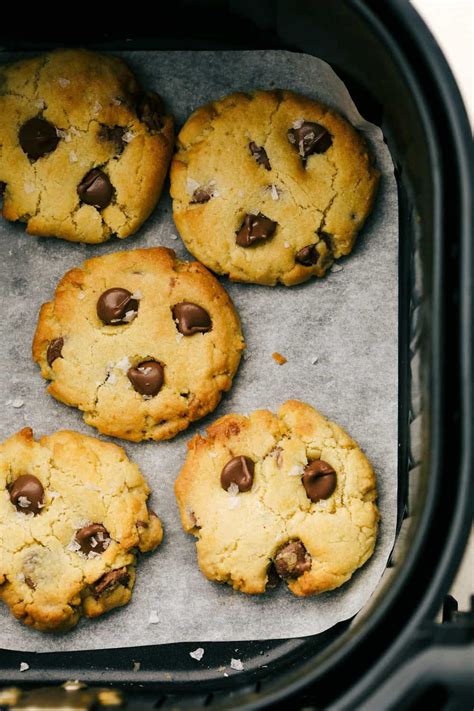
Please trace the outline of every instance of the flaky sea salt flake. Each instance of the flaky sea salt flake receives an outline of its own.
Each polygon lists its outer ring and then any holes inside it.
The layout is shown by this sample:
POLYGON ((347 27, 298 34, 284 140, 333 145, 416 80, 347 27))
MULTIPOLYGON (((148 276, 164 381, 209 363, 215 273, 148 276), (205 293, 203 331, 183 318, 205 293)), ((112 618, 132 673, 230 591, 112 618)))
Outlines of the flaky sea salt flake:
POLYGON ((143 297, 143 295, 140 289, 138 289, 132 294, 131 299, 138 300, 142 299, 143 297))
POLYGON ((20 665, 20 672, 24 672, 28 670, 30 668, 29 664, 25 662, 21 662, 20 665))
POLYGON ((243 663, 240 659, 236 659, 232 658, 230 664, 231 668, 237 671, 243 671, 244 669, 243 663))
POLYGON ((59 79, 58 77, 58 82, 61 87, 64 88, 68 87, 71 83, 71 82, 69 79, 60 77, 59 79))
POLYGON ((133 321, 137 315, 138 312, 134 310, 130 310, 125 313, 125 316, 121 320, 124 322, 129 323, 133 321))
POLYGON ((305 119, 301 118, 296 120, 292 123, 293 128, 298 129, 303 125, 305 119))
POLYGON ((92 108, 92 112, 93 114, 97 114, 101 111, 102 107, 103 106, 99 103, 101 102, 96 101, 93 106, 92 108))
POLYGON ((303 467, 300 465, 293 465, 288 471, 288 475, 291 476, 302 476, 303 472, 303 467))
POLYGON ((148 624, 156 624, 160 622, 160 620, 158 614, 156 610, 151 610, 148 621, 148 624))
POLYGON ((128 357, 124 356, 123 358, 116 363, 114 367, 124 372, 125 373, 128 371, 131 366, 131 364, 128 357))
POLYGON ((271 195, 273 200, 275 201, 279 200, 279 193, 278 189, 276 185, 272 184, 271 187, 271 195))
POLYGON ((36 188, 35 184, 31 181, 25 181, 24 184, 24 191, 26 194, 30 194, 34 192, 35 192, 36 188))
POLYGON ((200 186, 200 183, 192 178, 188 177, 186 181, 186 189, 187 193, 192 195, 196 189, 200 186))
POLYGON ((333 273, 338 273, 343 271, 344 270, 343 266, 342 266, 338 264, 333 264, 331 271, 333 273))
POLYGON ((19 398, 17 398, 12 401, 11 402, 12 407, 16 409, 22 408, 24 405, 25 404, 23 400, 19 398))
POLYGON ((135 137, 135 135, 132 131, 128 131, 124 133, 122 137, 122 141, 126 143, 130 143, 135 137))
POLYGON ((193 651, 189 653, 189 656, 197 661, 201 660, 204 654, 204 649, 202 648, 198 648, 193 651))
POLYGON ((74 163, 78 161, 78 158, 76 153, 74 152, 76 151, 70 151, 69 154, 69 159, 71 163, 74 163))

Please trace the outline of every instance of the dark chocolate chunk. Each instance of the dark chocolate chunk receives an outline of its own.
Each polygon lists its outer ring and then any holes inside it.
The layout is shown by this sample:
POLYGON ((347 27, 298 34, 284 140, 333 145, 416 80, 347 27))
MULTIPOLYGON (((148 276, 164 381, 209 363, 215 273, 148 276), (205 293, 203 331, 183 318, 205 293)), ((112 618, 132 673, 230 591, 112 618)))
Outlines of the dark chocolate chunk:
POLYGON ((10 500, 19 512, 26 513, 32 513, 36 516, 43 507, 44 499, 44 490, 43 486, 37 477, 28 473, 17 478, 10 489, 10 500))
POLYGON ((108 572, 101 576, 94 584, 94 597, 98 598, 105 590, 109 590, 119 585, 127 586, 130 580, 130 576, 125 567, 121 569, 113 570, 108 572))
POLYGON ((112 127, 108 126, 102 125, 98 132, 98 136, 100 140, 108 142, 113 144, 115 148, 117 154, 121 154, 125 146, 125 142, 123 141, 123 137, 126 131, 125 127, 117 126, 117 125, 112 127))
POLYGON ((0 198, 2 198, 6 189, 6 183, 2 181, 0 181, 0 198))
POLYGON ((77 191, 80 198, 83 202, 98 209, 102 209, 108 206, 111 202, 114 190, 108 176, 101 169, 95 168, 86 174, 78 186, 77 191))
POLYGON ((137 367, 132 367, 128 370, 127 375, 135 390, 139 393, 146 396, 154 396, 161 390, 164 380, 164 369, 162 365, 155 361, 147 361, 140 363, 137 367))
POLYGON ((304 470, 302 481, 307 495, 310 500, 315 503, 322 499, 328 499, 332 494, 336 487, 337 479, 336 472, 329 464, 322 460, 315 460, 307 465, 304 470))
POLYGON ((315 153, 324 153, 332 144, 332 138, 326 128, 315 122, 310 122, 305 121, 298 127, 289 129, 287 133, 288 139, 297 149, 303 161, 309 156, 315 153))
POLYGON ((277 574, 284 579, 298 577, 311 568, 311 557, 310 557, 301 541, 293 541, 286 544, 280 548, 275 557, 274 563, 277 574))
POLYGON ((208 189, 201 187, 199 187, 194 190, 190 204, 199 204, 207 202, 211 199, 212 195, 208 189))
POLYGON ((100 554, 106 550, 110 543, 110 536, 105 527, 101 524, 93 523, 77 531, 75 535, 75 539, 80 547, 80 551, 87 556, 90 552, 100 554))
POLYGON ((144 92, 139 98, 136 109, 138 118, 145 124, 150 131, 159 131, 163 126, 163 117, 165 113, 164 103, 161 97, 156 92, 144 92))
POLYGON ((307 267, 315 265, 318 261, 319 255, 316 249, 316 244, 312 244, 304 247, 297 252, 295 256, 295 261, 300 264, 307 267))
POLYGON ((240 247, 248 247, 255 242, 270 238, 275 231, 278 224, 277 222, 273 221, 261 213, 257 215, 251 214, 247 214, 242 225, 237 233, 236 242, 240 247))
POLYGON ((31 160, 35 160, 55 150, 59 141, 59 137, 54 126, 46 120, 38 117, 35 117, 25 122, 21 127, 19 131, 19 140, 21 147, 31 160))
POLYGON ((221 485, 223 489, 227 491, 232 483, 236 484, 240 492, 248 491, 252 487, 254 474, 254 470, 255 464, 251 458, 244 456, 237 456, 233 458, 226 464, 221 473, 221 485))
POLYGON ((249 148, 252 155, 255 159, 258 164, 264 166, 267 171, 271 170, 271 166, 266 152, 264 147, 259 146, 253 141, 249 143, 249 148))
POLYGON ((182 302, 175 305, 172 309, 172 314, 173 318, 177 324, 177 328, 179 332, 186 336, 192 335, 196 333, 204 333, 210 331, 212 327, 212 321, 207 311, 196 304, 189 302, 182 302))
POLYGON ((48 346, 46 357, 49 366, 51 367, 53 362, 58 358, 62 357, 62 350, 64 343, 64 339, 61 337, 52 340, 48 346))
POLYGON ((98 299, 96 309, 98 317, 106 324, 112 324, 114 325, 126 323, 133 319, 133 315, 138 311, 139 305, 138 300, 132 298, 133 295, 126 289, 117 287, 106 290, 98 299))

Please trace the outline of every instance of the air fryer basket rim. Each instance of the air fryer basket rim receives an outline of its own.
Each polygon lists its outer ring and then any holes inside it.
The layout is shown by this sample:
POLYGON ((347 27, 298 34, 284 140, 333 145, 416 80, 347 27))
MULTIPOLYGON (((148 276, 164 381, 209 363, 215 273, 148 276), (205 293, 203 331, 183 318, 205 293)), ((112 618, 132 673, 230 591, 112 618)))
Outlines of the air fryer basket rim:
MULTIPOLYGON (((401 650, 422 622, 435 614, 456 571, 469 530, 470 517, 469 504, 473 494, 470 473, 472 466, 472 295, 471 200, 469 190, 473 175, 472 157, 469 151, 470 129, 460 95, 446 61, 426 26, 413 8, 404 0, 385 0, 382 6, 374 0, 351 0, 350 4, 372 29, 380 35, 416 98, 430 142, 433 165, 438 150, 440 122, 451 137, 455 150, 452 161, 458 165, 459 196, 455 207, 462 217, 458 240, 462 255, 460 276, 461 356, 459 363, 443 350, 443 320, 432 319, 432 340, 433 370, 437 385, 432 394, 433 426, 431 436, 435 447, 432 451, 431 466, 435 479, 439 485, 439 469, 444 462, 441 447, 443 439, 443 380, 445 386, 447 365, 461 370, 462 426, 461 438, 462 452, 460 483, 457 492, 457 514, 450 523, 444 547, 439 551, 439 563, 424 597, 405 619, 405 628, 394 638, 389 650, 351 690, 337 706, 353 709, 364 691, 389 672, 401 650), (437 86, 441 100, 435 111, 431 105, 426 82, 427 78, 437 86), (416 47, 417 62, 413 61, 416 47)), ((257 708, 275 703, 326 675, 330 670, 339 669, 388 618, 401 598, 410 596, 410 585, 420 561, 432 526, 437 489, 433 486, 421 517, 413 545, 384 599, 379 599, 370 616, 342 634, 323 651, 289 671, 280 670, 266 679, 258 694, 242 691, 239 698, 223 696, 221 705, 216 698, 213 707, 226 706, 232 701, 232 708, 257 708)), ((433 240, 436 250, 434 257, 434 277, 438 288, 434 289, 433 313, 447 311, 446 296, 443 290, 442 230, 445 186, 442 175, 434 174, 436 203, 432 208, 437 211, 433 240)), ((14 680, 23 683, 45 681, 32 667, 30 677, 14 673, 14 680)), ((232 691, 239 692, 239 684, 252 684, 252 676, 243 674, 233 677, 232 691)), ((136 682, 157 686, 156 678, 151 674, 135 675, 136 682)), ((97 670, 90 681, 104 683, 103 670, 97 670)), ((6 653, 5 657, 14 661, 11 670, 19 657, 17 653, 6 653)), ((42 658, 36 657, 37 672, 42 658)), ((111 675, 110 679, 120 683, 120 679, 111 675)), ((189 687, 176 690, 191 692, 189 687)), ((74 664, 69 654, 67 663, 74 664)), ((0 669, 11 665, 1 663, 0 669)), ((198 692, 206 693, 204 685, 198 692)))

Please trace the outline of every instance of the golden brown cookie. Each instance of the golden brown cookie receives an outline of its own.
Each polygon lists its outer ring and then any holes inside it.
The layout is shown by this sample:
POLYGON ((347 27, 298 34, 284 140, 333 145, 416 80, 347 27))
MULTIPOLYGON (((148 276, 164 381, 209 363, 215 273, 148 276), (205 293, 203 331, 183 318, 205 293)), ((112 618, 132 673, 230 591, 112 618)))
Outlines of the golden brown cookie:
POLYGON ((160 247, 110 254, 86 261, 83 266, 67 273, 57 287, 54 300, 42 306, 33 345, 33 358, 40 366, 43 377, 52 381, 48 389, 55 398, 84 411, 84 421, 103 433, 130 440, 168 439, 213 410, 219 403, 222 393, 230 388, 244 347, 239 321, 229 296, 214 277, 200 263, 179 261, 172 250, 160 247))
POLYGON ((375 546, 379 516, 376 504, 376 479, 370 463, 354 441, 337 425, 324 417, 309 405, 298 401, 287 401, 276 414, 263 410, 254 412, 247 417, 234 414, 222 417, 207 429, 207 439, 197 435, 191 440, 186 461, 175 483, 175 491, 184 529, 197 537, 196 549, 200 568, 209 579, 230 584, 234 589, 249 593, 263 593, 275 575, 285 580, 294 595, 305 596, 334 589, 349 580, 354 572, 370 558, 375 546))
POLYGON ((162 541, 162 526, 156 515, 147 509, 149 489, 137 466, 129 460, 122 448, 72 431, 60 431, 35 441, 31 429, 25 428, 0 445, 0 596, 7 604, 16 618, 39 630, 66 630, 76 625, 81 616, 94 617, 129 602, 135 578, 136 549, 144 552, 153 550, 162 541))
POLYGON ((287 91, 256 91, 251 94, 237 93, 197 109, 186 122, 178 137, 178 150, 173 159, 171 170, 171 190, 174 218, 181 236, 190 252, 209 268, 220 274, 228 274, 233 280, 271 285, 280 282, 288 286, 302 282, 313 276, 322 277, 335 260, 351 252, 357 235, 372 207, 379 176, 363 138, 341 115, 316 101, 287 91))
POLYGON ((3 190, 3 216, 9 220, 26 222, 29 235, 54 236, 73 241, 96 243, 106 241, 113 233, 122 239, 135 232, 151 213, 160 196, 173 146, 173 123, 157 93, 142 91, 128 66, 120 59, 83 50, 67 49, 0 67, 0 185, 3 190))

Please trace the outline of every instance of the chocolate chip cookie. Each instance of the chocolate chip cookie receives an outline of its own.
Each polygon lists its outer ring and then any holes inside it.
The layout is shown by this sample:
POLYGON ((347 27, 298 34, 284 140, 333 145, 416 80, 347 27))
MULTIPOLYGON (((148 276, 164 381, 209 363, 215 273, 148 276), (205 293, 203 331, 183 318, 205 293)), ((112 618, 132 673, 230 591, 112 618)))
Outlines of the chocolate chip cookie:
POLYGON ((275 415, 268 411, 257 411, 246 417, 233 414, 221 418, 207 429, 207 439, 197 435, 191 440, 186 461, 175 483, 175 490, 184 529, 198 538, 196 545, 199 567, 210 580, 226 583, 245 593, 262 593, 282 578, 296 596, 305 596, 334 589, 346 582, 372 555, 376 541, 379 515, 376 504, 376 479, 370 463, 349 435, 310 406, 298 401, 287 401, 275 415))
POLYGON ((106 255, 86 261, 82 267, 69 271, 59 283, 53 300, 42 307, 33 345, 33 359, 39 363, 43 377, 51 381, 48 390, 55 398, 84 411, 84 420, 103 433, 130 440, 170 438, 215 408, 223 392, 230 388, 244 347, 239 321, 230 299, 218 282, 201 264, 178 261, 173 251, 165 248, 152 248, 106 255))
POLYGON ((158 94, 142 90, 127 65, 120 59, 83 50, 60 50, 0 68, 0 185, 3 189, 3 216, 9 220, 26 222, 29 235, 54 236, 73 241, 96 243, 106 241, 113 233, 122 239, 135 232, 151 213, 160 195, 173 147, 173 123, 158 94))
POLYGON ((18 619, 38 630, 66 630, 76 625, 81 616, 95 617, 130 601, 135 577, 136 551, 152 551, 162 541, 162 528, 158 517, 147 508, 149 489, 137 466, 129 461, 122 448, 72 431, 60 431, 35 441, 31 429, 25 428, 0 445, 0 596, 18 619))
POLYGON ((178 150, 172 161, 171 184, 174 218, 182 238, 190 252, 213 271, 230 276, 233 280, 271 285, 280 282, 288 286, 302 282, 313 276, 323 276, 335 260, 351 252, 358 232, 372 208, 379 175, 363 138, 341 115, 317 102, 288 91, 256 91, 251 94, 237 93, 195 110, 178 135, 178 150))

